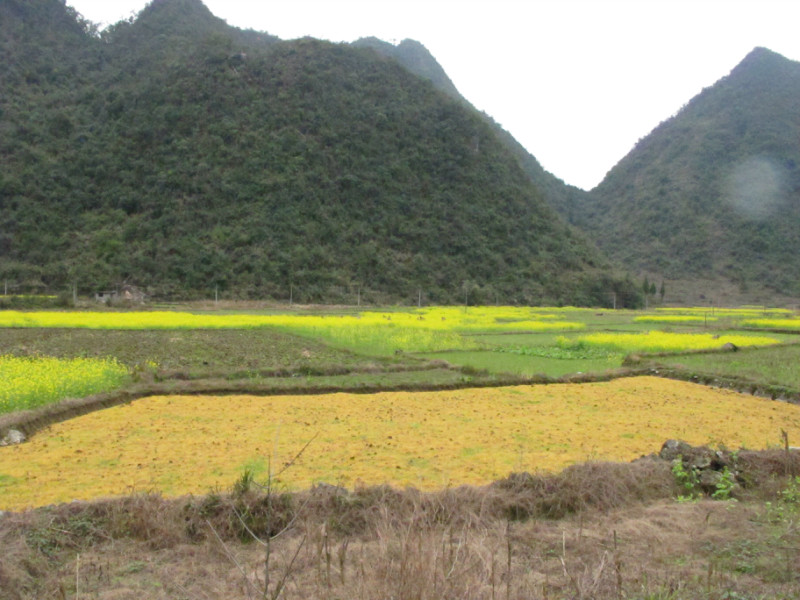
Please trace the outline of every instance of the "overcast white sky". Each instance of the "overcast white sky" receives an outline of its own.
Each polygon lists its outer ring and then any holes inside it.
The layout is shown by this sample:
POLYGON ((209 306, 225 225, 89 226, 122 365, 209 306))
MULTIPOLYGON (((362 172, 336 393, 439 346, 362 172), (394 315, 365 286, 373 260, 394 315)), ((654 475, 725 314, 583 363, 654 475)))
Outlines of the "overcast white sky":
MULTIPOLYGON (((397 42, 409 37, 424 44, 446 71, 460 92, 475 106, 494 118, 534 155, 547 170, 571 184, 590 190, 638 141, 703 89, 727 74, 756 46, 764 46, 793 60, 800 60, 800 0, 204 0, 211 12, 236 27, 257 29, 288 40, 308 35, 333 41, 351 41, 366 35, 397 42)), ((141 10, 149 0, 66 0, 87 19, 102 24, 113 23, 141 10)))

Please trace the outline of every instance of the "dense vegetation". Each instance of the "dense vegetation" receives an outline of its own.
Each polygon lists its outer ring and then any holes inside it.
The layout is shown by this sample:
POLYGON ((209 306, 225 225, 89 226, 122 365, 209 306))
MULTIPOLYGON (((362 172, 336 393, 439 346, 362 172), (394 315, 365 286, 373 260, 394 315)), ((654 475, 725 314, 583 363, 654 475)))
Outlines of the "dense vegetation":
MULTIPOLYGON (((136 17, 99 33, 58 0, 10 1, 0 4, 0 38, 6 59, 0 73, 3 90, 0 147, 4 168, 0 182, 0 276, 24 287, 58 290, 77 283, 79 294, 132 282, 160 296, 208 295, 216 290, 229 297, 270 297, 309 301, 397 300, 416 301, 421 291, 425 301, 609 303, 613 292, 638 302, 632 283, 611 277, 606 261, 557 216, 483 116, 373 49, 303 39, 284 43, 267 35, 228 27, 197 0, 155 0, 136 17)), ((412 54, 425 48, 406 45, 412 54)))
POLYGON ((800 239, 797 232, 800 221, 800 129, 796 101, 800 94, 800 64, 759 47, 750 53, 730 74, 691 100, 676 116, 664 122, 638 144, 580 204, 562 202, 561 213, 593 235, 603 251, 633 270, 665 277, 723 278, 735 282, 744 290, 758 286, 790 294, 800 292, 800 239))

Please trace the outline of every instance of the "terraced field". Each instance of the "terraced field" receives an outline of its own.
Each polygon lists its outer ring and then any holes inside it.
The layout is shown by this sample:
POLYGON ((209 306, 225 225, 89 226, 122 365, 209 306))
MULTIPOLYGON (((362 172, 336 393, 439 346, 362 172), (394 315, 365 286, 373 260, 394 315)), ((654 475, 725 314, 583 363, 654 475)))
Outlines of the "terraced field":
POLYGON ((155 489, 167 495, 198 494, 231 487, 247 468, 263 482, 272 468, 275 484, 295 491, 320 482, 345 486, 383 484, 432 490, 464 484, 486 484, 515 472, 553 472, 586 460, 627 461, 657 451, 664 440, 674 436, 692 443, 761 449, 779 444, 781 428, 793 438, 800 437, 800 407, 693 384, 651 377, 638 377, 586 384, 559 384, 445 391, 257 397, 253 396, 166 396, 147 398, 52 425, 25 444, 0 449, 0 508, 11 509, 155 489))

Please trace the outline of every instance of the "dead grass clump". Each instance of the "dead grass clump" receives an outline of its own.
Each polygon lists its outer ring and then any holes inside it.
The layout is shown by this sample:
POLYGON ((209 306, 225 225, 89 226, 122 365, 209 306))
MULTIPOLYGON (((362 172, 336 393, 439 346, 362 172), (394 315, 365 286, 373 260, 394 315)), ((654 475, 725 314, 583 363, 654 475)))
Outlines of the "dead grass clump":
POLYGON ((507 479, 496 482, 493 487, 504 492, 496 501, 500 503, 508 518, 515 520, 539 517, 558 519, 570 514, 589 509, 605 511, 641 502, 672 497, 676 491, 674 479, 668 462, 655 460, 642 460, 629 464, 592 462, 572 466, 555 475, 533 475, 526 473, 511 474, 507 479))
POLYGON ((428 529, 438 527, 471 527, 502 516, 496 501, 496 493, 487 487, 461 486, 436 492, 423 492, 411 487, 401 490, 386 486, 361 487, 350 493, 346 489, 333 486, 317 486, 311 490, 309 500, 297 500, 304 505, 304 518, 319 522, 325 522, 331 532, 347 535, 363 535, 374 534, 378 522, 399 527, 409 526, 416 529, 428 529))
POLYGON ((335 534, 354 535, 362 535, 371 530, 377 517, 386 510, 401 516, 405 511, 403 507, 407 502, 404 491, 393 488, 387 485, 357 487, 353 492, 341 487, 322 484, 316 486, 304 494, 304 498, 297 503, 303 506, 304 517, 314 522, 325 523, 329 530, 335 534))
POLYGON ((107 539, 132 539, 146 542, 151 549, 156 550, 173 548, 187 537, 178 512, 179 501, 165 500, 157 493, 140 493, 121 498, 85 504, 84 512, 87 518, 100 525, 107 539))
MULTIPOLYGON (((242 481, 234 492, 167 500, 153 493, 91 503, 78 502, 0 516, 0 599, 16 600, 39 598, 140 598, 158 600, 176 598, 330 598, 418 600, 477 598, 580 598, 600 600, 627 598, 739 598, 796 597, 800 552, 795 506, 785 496, 770 504, 755 502, 720 502, 709 499, 678 503, 669 461, 647 459, 628 464, 588 463, 552 476, 517 474, 487 487, 459 487, 433 493, 379 486, 350 490, 323 484, 301 493, 284 494, 242 481)), ((781 460, 765 452, 747 466, 778 471, 769 481, 783 481, 781 460)))
POLYGON ((755 499, 770 500, 775 499, 786 484, 786 478, 800 475, 800 452, 794 450, 790 451, 774 449, 762 451, 748 451, 744 450, 737 453, 736 462, 737 479, 742 485, 744 494, 755 499))
POLYGON ((749 475, 755 485, 760 484, 759 476, 766 477, 785 475, 800 475, 800 453, 796 450, 771 449, 773 450, 752 451, 743 450, 737 453, 737 465, 739 470, 749 475))
POLYGON ((254 536, 263 539, 277 534, 285 529, 300 516, 298 506, 301 500, 300 495, 285 493, 265 493, 255 490, 249 490, 245 492, 224 495, 214 494, 199 498, 191 498, 184 503, 180 511, 180 521, 183 526, 182 534, 195 542, 214 537, 218 537, 225 540, 253 541, 254 536))

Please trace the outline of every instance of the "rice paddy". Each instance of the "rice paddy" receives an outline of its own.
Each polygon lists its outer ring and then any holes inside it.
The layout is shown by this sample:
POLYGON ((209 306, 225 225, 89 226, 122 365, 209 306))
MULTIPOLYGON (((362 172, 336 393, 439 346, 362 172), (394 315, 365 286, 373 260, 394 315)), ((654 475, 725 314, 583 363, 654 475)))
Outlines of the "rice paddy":
POLYGON ((642 376, 592 384, 562 384, 448 391, 267 397, 239 396, 168 396, 154 397, 96 412, 51 426, 24 445, 0 448, 0 509, 11 509, 157 489, 169 496, 229 488, 246 467, 255 472, 257 481, 281 470, 310 441, 301 456, 273 482, 283 489, 300 489, 319 482, 348 486, 385 483, 431 490, 461 484, 484 484, 517 471, 555 471, 574 463, 589 460, 626 461, 658 450, 665 439, 675 436, 693 443, 757 449, 778 444, 781 428, 793 439, 800 437, 800 407, 693 384, 642 376))

